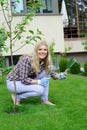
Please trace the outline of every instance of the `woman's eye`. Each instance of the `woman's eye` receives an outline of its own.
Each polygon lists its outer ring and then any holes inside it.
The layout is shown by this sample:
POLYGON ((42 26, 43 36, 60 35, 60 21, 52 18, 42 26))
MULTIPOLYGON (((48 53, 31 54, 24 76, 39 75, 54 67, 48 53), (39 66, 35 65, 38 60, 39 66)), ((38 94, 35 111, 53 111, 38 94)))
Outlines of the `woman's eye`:
POLYGON ((37 49, 40 51, 47 51, 47 49, 37 49))
POLYGON ((43 49, 38 49, 41 50, 43 49))

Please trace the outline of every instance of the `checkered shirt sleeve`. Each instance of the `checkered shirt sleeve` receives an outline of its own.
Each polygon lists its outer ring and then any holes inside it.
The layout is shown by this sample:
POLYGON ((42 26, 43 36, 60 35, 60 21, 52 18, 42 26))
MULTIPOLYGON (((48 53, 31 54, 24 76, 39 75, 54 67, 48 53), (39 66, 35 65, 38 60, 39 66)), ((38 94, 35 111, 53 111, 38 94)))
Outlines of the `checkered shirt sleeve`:
POLYGON ((7 76, 7 80, 14 81, 12 80, 20 81, 25 84, 31 84, 32 78, 31 77, 35 76, 35 74, 31 66, 31 61, 29 57, 27 56, 25 57, 20 59, 14 68, 14 70, 10 72, 7 76))

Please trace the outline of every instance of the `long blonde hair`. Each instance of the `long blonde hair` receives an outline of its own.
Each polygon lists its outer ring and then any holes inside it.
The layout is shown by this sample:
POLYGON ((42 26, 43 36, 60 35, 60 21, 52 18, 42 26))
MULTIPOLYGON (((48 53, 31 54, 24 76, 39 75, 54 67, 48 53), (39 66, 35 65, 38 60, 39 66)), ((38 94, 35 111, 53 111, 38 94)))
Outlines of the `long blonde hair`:
POLYGON ((45 59, 44 58, 45 68, 46 72, 48 72, 49 67, 48 69, 49 65, 51 65, 52 61, 51 63, 51 60, 49 52, 48 46, 46 42, 47 41, 41 41, 38 43, 37 44, 35 48, 32 56, 31 63, 33 69, 36 74, 39 72, 40 66, 39 61, 40 63, 38 55, 38 50, 41 45, 45 45, 47 48, 47 55, 45 59))

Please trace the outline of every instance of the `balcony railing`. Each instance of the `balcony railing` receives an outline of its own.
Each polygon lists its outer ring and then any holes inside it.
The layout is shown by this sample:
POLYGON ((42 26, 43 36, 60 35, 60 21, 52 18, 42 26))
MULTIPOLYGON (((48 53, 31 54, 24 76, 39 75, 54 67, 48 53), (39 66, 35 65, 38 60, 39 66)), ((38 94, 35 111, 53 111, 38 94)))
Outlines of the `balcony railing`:
POLYGON ((76 23, 70 24, 72 23, 68 23, 68 25, 63 28, 64 30, 64 38, 81 38, 85 37, 86 31, 87 29, 85 25, 86 25, 86 22, 80 21, 79 21, 79 26, 77 26, 78 24, 76 23))

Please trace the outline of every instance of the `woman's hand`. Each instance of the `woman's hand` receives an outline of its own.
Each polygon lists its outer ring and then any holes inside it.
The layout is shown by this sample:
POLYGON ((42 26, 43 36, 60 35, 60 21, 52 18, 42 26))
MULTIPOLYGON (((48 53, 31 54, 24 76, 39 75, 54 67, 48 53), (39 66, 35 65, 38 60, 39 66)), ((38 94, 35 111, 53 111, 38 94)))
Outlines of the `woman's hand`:
POLYGON ((58 74, 58 79, 61 79, 59 80, 67 78, 67 73, 63 72, 62 72, 58 74))
POLYGON ((56 72, 53 76, 53 79, 65 79, 67 76, 67 72, 63 71, 65 72, 57 73, 56 72))
POLYGON ((41 85, 45 86, 49 84, 49 82, 50 78, 45 78, 47 77, 43 78, 39 80, 38 79, 38 84, 41 85))

